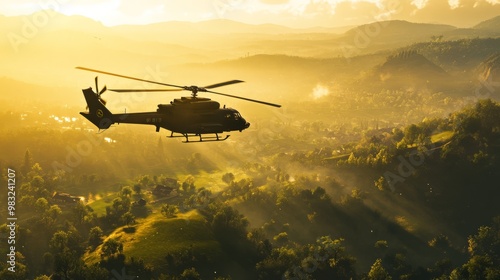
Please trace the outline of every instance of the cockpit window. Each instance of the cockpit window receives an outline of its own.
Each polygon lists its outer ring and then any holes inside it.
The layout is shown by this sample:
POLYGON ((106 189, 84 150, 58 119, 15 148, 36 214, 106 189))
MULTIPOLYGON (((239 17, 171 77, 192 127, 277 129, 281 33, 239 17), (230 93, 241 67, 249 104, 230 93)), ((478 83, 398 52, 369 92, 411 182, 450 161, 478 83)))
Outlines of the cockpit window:
POLYGON ((243 117, 238 113, 240 112, 230 112, 225 114, 225 118, 228 119, 240 120, 243 117))

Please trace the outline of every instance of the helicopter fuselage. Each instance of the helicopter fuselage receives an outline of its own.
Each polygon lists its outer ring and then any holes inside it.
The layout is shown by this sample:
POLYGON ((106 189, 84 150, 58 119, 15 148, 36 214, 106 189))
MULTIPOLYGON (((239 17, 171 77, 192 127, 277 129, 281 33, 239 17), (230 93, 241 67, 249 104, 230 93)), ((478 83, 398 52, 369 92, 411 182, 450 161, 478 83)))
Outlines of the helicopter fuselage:
POLYGON ((250 124, 243 118, 237 110, 230 108, 221 108, 219 103, 208 98, 192 97, 183 97, 179 99, 175 99, 169 104, 159 104, 156 112, 149 112, 127 113, 114 114, 110 112, 98 98, 98 95, 90 88, 82 90, 89 108, 88 112, 81 112, 81 115, 85 117, 100 129, 107 129, 113 124, 125 123, 151 125, 155 126, 157 131, 163 128, 175 133, 180 133, 188 140, 189 135, 201 136, 203 134, 215 134, 233 131, 241 131, 249 127, 250 124))
POLYGON ((100 129, 107 129, 113 124, 125 123, 151 125, 155 126, 157 133, 162 128, 172 131, 170 137, 179 137, 172 134, 179 133, 187 140, 184 142, 191 142, 190 137, 199 137, 199 140, 193 142, 214 141, 222 141, 227 139, 229 134, 221 139, 218 134, 233 131, 241 131, 251 126, 236 110, 225 107, 221 108, 219 103, 208 98, 198 97, 198 93, 207 93, 230 97, 279 108, 281 105, 259 100, 214 91, 212 89, 244 82, 235 79, 200 87, 195 85, 184 86, 155 81, 79 66, 76 69, 98 73, 138 81, 169 87, 161 89, 108 89, 111 91, 123 93, 132 92, 156 92, 179 91, 190 91, 192 96, 175 99, 169 104, 159 104, 156 112, 147 112, 116 114, 111 113, 105 106, 106 101, 100 97, 107 89, 106 85, 99 91, 97 75, 95 79, 95 92, 90 88, 82 90, 88 106, 88 111, 80 113, 100 129), (215 137, 205 136, 207 134, 215 134, 215 137))

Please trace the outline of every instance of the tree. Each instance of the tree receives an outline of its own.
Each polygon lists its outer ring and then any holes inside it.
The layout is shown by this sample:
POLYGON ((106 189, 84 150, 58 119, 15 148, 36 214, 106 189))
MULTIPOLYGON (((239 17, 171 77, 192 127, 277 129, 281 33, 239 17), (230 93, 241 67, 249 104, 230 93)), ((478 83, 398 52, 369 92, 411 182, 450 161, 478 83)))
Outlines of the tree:
POLYGON ((387 184, 386 180, 384 176, 380 176, 379 179, 374 182, 374 185, 381 191, 382 191, 386 190, 386 186, 387 184))
POLYGON ((142 187, 141 184, 134 184, 134 188, 133 186, 134 192, 138 195, 140 195, 142 191, 142 187))
POLYGON ((28 278, 28 271, 27 267, 25 263, 25 258, 20 252, 16 252, 15 254, 16 262, 15 272, 10 271, 7 266, 3 266, 0 268, 4 268, 0 271, 0 279, 19 280, 29 279, 28 278))
POLYGON ((36 203, 35 198, 33 195, 23 195, 20 200, 19 203, 23 205, 24 206, 29 206, 25 208, 27 208, 32 206, 36 203))
POLYGON ((396 142, 398 142, 402 140, 404 136, 404 132, 399 128, 393 128, 392 131, 392 139, 396 142))
POLYGON ((236 240, 240 237, 246 237, 246 229, 249 224, 249 221, 235 209, 227 205, 223 204, 218 204, 216 205, 212 204, 215 213, 211 218, 211 225, 213 229, 216 236, 226 241, 232 240, 236 240))
POLYGON ((388 242, 385 240, 377 240, 379 241, 375 242, 375 248, 379 249, 384 250, 388 248, 388 242))
MULTIPOLYGON (((31 180, 29 184, 30 184, 30 192, 36 197, 48 197, 48 191, 46 187, 45 181, 42 176, 37 175, 33 175, 31 180)), ((36 163, 34 166, 37 165, 36 163)), ((32 174, 31 171, 30 174, 32 174)))
POLYGON ((105 257, 111 257, 115 255, 123 252, 123 243, 118 240, 119 239, 113 238, 108 238, 110 239, 106 240, 102 246, 102 255, 105 257))
POLYGON ((89 233, 88 242, 90 246, 96 247, 102 242, 103 234, 103 230, 98 226, 94 226, 96 227, 91 228, 89 233))
POLYGON ((229 185, 232 181, 233 182, 235 178, 234 174, 229 172, 230 173, 225 173, 222 177, 222 181, 229 185))
POLYGON ((191 192, 195 190, 195 179, 192 175, 188 175, 182 184, 182 190, 185 192, 191 192))
POLYGON ((467 263, 453 271, 450 276, 451 279, 500 279, 500 216, 494 218, 492 226, 480 226, 477 234, 469 237, 468 242, 469 243, 468 250, 471 256, 467 263))
POLYGON ((57 231, 53 236, 49 243, 50 248, 56 253, 60 253, 66 250, 68 246, 68 235, 66 232, 62 231, 57 231))
POLYGON ((161 212, 164 216, 168 218, 172 218, 175 217, 179 210, 177 206, 175 205, 164 204, 161 208, 161 212))
POLYGON ((56 220, 62 213, 62 212, 61 208, 57 205, 53 205, 48 209, 47 209, 44 215, 54 220, 56 220))
POLYGON ((313 260, 313 264, 317 268, 312 272, 313 278, 320 279, 351 279, 356 277, 354 266, 356 260, 347 254, 345 248, 342 244, 344 240, 342 239, 337 239, 333 240, 330 236, 322 236, 316 240, 316 243, 308 246, 309 255, 308 257, 313 260))
MULTIPOLYGON (((98 264, 94 264, 89 266, 85 266, 83 270, 85 276, 81 279, 109 279, 109 271, 102 267, 98 264)), ((112 278, 115 279, 117 278, 112 278)))
POLYGON ((152 181, 150 177, 148 176, 150 175, 143 175, 139 180, 139 182, 142 186, 146 188, 147 187, 151 184, 152 184, 152 181))
POLYGON ((412 124, 405 128, 404 135, 404 139, 407 144, 414 144, 419 138, 420 133, 421 135, 421 130, 417 125, 413 124, 412 124))
POLYGON ((300 264, 300 259, 297 252, 298 251, 294 248, 283 247, 273 248, 269 255, 263 260, 256 264, 256 268, 259 274, 259 279, 289 279, 284 276, 294 273, 294 272, 288 270, 295 270, 294 268, 300 269, 299 262, 300 264))
POLYGON ((124 197, 130 197, 132 193, 132 188, 129 186, 124 186, 123 188, 122 186, 121 192, 121 196, 124 197))
POLYGON ((286 232, 282 232, 277 235, 273 237, 273 239, 277 244, 278 246, 282 246, 286 244, 289 240, 288 235, 286 232))
POLYGON ((184 270, 180 276, 180 279, 185 280, 199 280, 201 279, 200 275, 193 266, 192 268, 186 269, 184 270))
POLYGON ((482 279, 489 280, 500 279, 500 268, 497 266, 495 266, 491 258, 487 256, 476 255, 471 257, 467 263, 453 271, 450 276, 450 279, 456 280, 463 279, 482 279))
POLYGON ((370 270, 368 274, 368 278, 366 279, 373 280, 391 280, 392 278, 387 272, 383 266, 382 265, 382 261, 381 259, 377 259, 373 265, 372 265, 370 270))
POLYGON ((90 206, 86 205, 81 201, 79 201, 72 209, 72 215, 76 222, 76 224, 80 225, 87 221, 87 222, 93 218, 91 213, 93 210, 90 206))
POLYGON ((451 243, 449 239, 446 235, 440 234, 428 242, 429 246, 437 249, 444 254, 451 248, 451 243))
POLYGON ((121 219, 124 224, 128 226, 135 223, 135 217, 131 212, 127 212, 121 216, 121 219))
POLYGON ((122 215, 130 210, 131 202, 130 204, 130 199, 127 197, 121 196, 123 197, 118 197, 114 199, 113 198, 112 205, 107 207, 106 209, 108 218, 118 220, 122 215))
POLYGON ((39 198, 35 203, 35 208, 38 213, 45 213, 45 211, 49 209, 49 205, 48 201, 44 198, 39 198))
POLYGON ((494 219, 494 222, 492 226, 482 226, 478 228, 478 233, 474 235, 469 237, 468 242, 468 250, 471 256, 482 255, 488 255, 492 257, 496 264, 500 266, 500 215, 494 219))
POLYGON ((22 165, 21 168, 22 173, 26 176, 30 170, 33 164, 33 159, 31 153, 29 149, 26 149, 24 157, 24 160, 22 165))

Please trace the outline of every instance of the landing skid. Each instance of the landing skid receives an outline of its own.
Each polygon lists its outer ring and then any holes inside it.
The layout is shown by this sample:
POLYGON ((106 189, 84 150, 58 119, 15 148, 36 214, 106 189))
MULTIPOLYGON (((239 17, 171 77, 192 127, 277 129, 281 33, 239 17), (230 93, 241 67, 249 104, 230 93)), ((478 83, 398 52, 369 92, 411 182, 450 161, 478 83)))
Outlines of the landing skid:
POLYGON ((183 137, 187 140, 183 141, 183 143, 189 143, 206 142, 210 142, 223 141, 229 138, 230 135, 227 135, 219 137, 218 133, 215 133, 215 136, 203 136, 203 134, 194 134, 182 133, 182 135, 176 135, 172 132, 170 136, 168 137, 173 138, 183 137), (198 139, 196 140, 191 140, 189 139, 194 137, 198 137, 198 139))

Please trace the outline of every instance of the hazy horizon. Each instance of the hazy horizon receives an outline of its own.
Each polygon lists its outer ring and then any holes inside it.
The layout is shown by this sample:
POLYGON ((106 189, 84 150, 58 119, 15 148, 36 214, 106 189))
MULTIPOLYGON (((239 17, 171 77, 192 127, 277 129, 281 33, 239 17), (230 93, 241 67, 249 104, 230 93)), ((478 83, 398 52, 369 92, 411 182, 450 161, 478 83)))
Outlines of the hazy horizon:
POLYGON ((15 2, 0 1, 0 15, 8 16, 31 15, 40 11, 49 9, 65 15, 80 15, 97 21, 106 26, 129 25, 145 25, 154 23, 178 21, 187 22, 199 22, 217 19, 226 19, 254 25, 265 24, 276 24, 294 28, 329 27, 339 27, 359 25, 386 20, 403 20, 419 23, 434 23, 447 24, 459 27, 470 27, 500 14, 500 1, 494 0, 451 0, 447 1, 429 0, 398 1, 394 0, 335 0, 313 1, 309 2, 289 0, 236 0, 170 1, 166 2, 154 0, 150 0, 137 5, 130 1, 93 1, 89 3, 82 1, 55 1, 48 3, 39 3, 35 4, 28 1, 19 1, 15 2))

